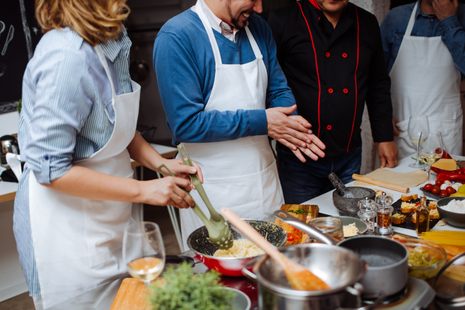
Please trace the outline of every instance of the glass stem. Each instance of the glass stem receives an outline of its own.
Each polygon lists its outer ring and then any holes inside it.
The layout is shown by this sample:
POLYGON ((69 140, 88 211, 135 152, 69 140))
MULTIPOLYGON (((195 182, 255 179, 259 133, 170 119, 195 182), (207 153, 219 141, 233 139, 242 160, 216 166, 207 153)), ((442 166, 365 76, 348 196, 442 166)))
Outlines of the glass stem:
POLYGON ((420 161, 419 150, 419 141, 417 144, 417 161, 418 165, 420 165, 420 161))
POLYGON ((428 183, 430 180, 431 166, 432 165, 429 165, 428 170, 428 183))

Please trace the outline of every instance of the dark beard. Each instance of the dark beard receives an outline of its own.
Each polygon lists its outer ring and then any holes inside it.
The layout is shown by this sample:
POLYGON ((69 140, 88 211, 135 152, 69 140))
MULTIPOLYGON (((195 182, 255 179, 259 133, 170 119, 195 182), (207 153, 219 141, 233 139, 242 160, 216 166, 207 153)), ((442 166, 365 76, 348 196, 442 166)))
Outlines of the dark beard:
POLYGON ((232 13, 229 6, 228 8, 228 13, 232 23, 233 24, 235 29, 240 30, 244 28, 244 26, 239 25, 239 20, 233 17, 232 13))

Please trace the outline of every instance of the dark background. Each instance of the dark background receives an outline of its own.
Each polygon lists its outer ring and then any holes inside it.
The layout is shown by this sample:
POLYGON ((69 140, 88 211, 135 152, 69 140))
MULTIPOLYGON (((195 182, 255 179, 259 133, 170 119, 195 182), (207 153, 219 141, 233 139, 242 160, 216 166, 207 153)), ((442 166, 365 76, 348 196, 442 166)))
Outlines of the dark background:
POLYGON ((42 34, 34 16, 34 0, 2 0, 0 3, 0 20, 6 25, 3 31, 0 35, 0 114, 10 112, 15 110, 18 101, 21 97, 21 87, 23 74, 30 57, 42 34), (22 2, 24 5, 24 13, 26 17, 27 26, 26 29, 30 31, 30 53, 28 53, 27 42, 22 20, 21 7, 22 2), (8 35, 10 28, 14 29, 14 34, 5 51, 4 55, 1 54, 7 41, 8 35))

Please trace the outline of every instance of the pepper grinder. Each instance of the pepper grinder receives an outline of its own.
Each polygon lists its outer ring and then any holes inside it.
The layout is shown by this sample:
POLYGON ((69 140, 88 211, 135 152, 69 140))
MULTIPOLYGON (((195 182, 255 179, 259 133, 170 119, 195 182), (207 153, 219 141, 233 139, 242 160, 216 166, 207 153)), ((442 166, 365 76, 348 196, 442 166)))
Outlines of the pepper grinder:
POLYGON ((364 199, 359 201, 358 204, 359 210, 357 214, 360 219, 367 224, 367 229, 369 234, 373 233, 374 232, 377 214, 374 210, 375 210, 375 202, 367 197, 367 198, 364 199))
POLYGON ((376 222, 377 229, 377 233, 380 235, 388 237, 388 236, 392 236, 394 232, 392 226, 392 213, 394 209, 392 206, 393 200, 391 196, 386 195, 384 192, 383 194, 375 198, 375 201, 377 209, 376 214, 377 212, 377 224, 376 222))

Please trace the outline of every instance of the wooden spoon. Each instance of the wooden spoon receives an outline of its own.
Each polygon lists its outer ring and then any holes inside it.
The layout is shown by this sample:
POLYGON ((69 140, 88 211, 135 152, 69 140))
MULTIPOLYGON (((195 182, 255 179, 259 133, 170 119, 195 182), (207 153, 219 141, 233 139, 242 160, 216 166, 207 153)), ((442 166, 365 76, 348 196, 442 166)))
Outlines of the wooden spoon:
POLYGON ((241 232, 251 241, 276 261, 282 268, 289 282, 294 289, 301 290, 327 290, 331 287, 322 280, 305 267, 293 261, 286 257, 280 252, 259 233, 247 223, 239 218, 234 212, 226 208, 221 208, 221 212, 225 218, 241 232))

